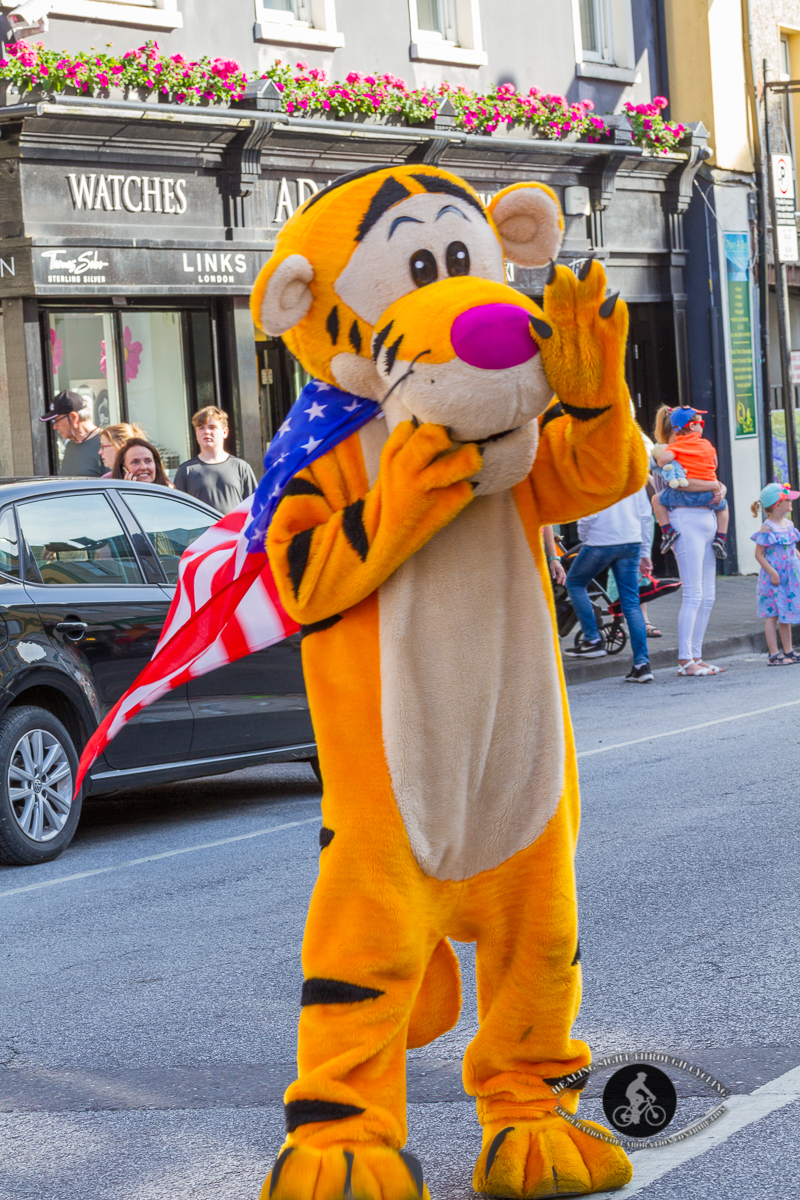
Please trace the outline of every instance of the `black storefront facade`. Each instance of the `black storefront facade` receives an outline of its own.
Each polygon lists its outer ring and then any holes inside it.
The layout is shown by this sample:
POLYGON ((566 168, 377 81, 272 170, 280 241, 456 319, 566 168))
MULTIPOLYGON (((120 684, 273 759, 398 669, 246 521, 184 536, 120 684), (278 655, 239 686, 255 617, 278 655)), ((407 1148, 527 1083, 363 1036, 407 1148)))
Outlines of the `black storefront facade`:
MULTIPOLYGON (((658 403, 690 400, 683 224, 695 173, 706 152, 702 126, 687 137, 685 152, 668 156, 645 155, 633 145, 625 117, 604 144, 532 141, 512 136, 474 137, 456 132, 446 112, 428 129, 287 118, 269 109, 200 110, 116 101, 44 99, 0 110, 0 398, 6 405, 10 439, 2 457, 2 474, 49 474, 57 470, 57 449, 48 426, 37 421, 55 392, 68 386, 84 395, 98 425, 129 419, 143 425, 172 470, 192 452, 190 413, 213 402, 230 411, 237 452, 259 469, 262 452, 306 378, 280 343, 257 333, 249 315, 248 296, 281 226, 303 200, 344 172, 394 162, 436 162, 467 178, 485 199, 508 184, 531 178, 553 186, 567 215, 561 262, 575 266, 590 253, 604 261, 611 289, 620 291, 632 310, 627 373, 635 406, 646 429, 658 403)), ((541 296, 544 273, 508 267, 509 283, 530 295, 541 296)))

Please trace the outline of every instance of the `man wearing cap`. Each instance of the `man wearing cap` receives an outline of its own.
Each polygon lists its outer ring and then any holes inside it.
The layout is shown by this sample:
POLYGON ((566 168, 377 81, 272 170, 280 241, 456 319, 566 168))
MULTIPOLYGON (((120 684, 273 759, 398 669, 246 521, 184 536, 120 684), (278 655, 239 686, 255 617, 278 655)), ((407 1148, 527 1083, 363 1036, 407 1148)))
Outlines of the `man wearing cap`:
POLYGON ((59 475, 67 477, 101 477, 106 469, 100 456, 100 444, 99 431, 93 421, 91 413, 84 398, 76 392, 67 390, 56 395, 46 415, 40 421, 52 422, 54 430, 67 443, 59 467, 59 475))

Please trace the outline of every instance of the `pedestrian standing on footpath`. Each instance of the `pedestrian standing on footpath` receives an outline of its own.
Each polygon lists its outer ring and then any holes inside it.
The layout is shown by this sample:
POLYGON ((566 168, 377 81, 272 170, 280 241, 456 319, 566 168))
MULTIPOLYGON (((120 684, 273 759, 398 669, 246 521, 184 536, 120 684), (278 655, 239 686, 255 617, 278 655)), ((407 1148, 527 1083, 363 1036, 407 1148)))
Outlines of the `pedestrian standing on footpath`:
POLYGON ((112 471, 112 478, 134 482, 152 483, 171 488, 174 486, 166 475, 158 449, 145 439, 136 437, 128 440, 118 451, 112 471))
POLYGON ((46 415, 38 419, 44 422, 51 422, 55 431, 66 444, 58 470, 61 477, 102 477, 106 469, 100 454, 100 442, 99 431, 93 420, 91 411, 83 397, 74 391, 62 391, 55 396, 46 415))
POLYGON ((106 468, 103 478, 111 478, 114 466, 118 452, 127 441, 133 438, 147 439, 147 432, 137 423, 124 422, 102 427, 98 430, 100 439, 100 455, 106 468))
POLYGON ((759 532, 752 535, 752 540, 757 543, 755 556, 761 568, 757 585, 757 615, 765 618, 765 633, 768 646, 768 666, 790 665, 800 662, 800 655, 792 649, 792 623, 800 623, 800 547, 800 534, 789 517, 792 501, 800 498, 800 492, 790 490, 786 485, 771 482, 761 491, 760 500, 752 504, 751 511, 756 518, 762 510, 765 519, 759 532), (780 634, 783 651, 778 651, 777 630, 780 634))
POLYGON ((644 683, 654 680, 648 654, 645 621, 640 608, 638 583, 640 571, 652 572, 651 547, 651 507, 643 487, 639 492, 618 502, 602 512, 582 519, 578 523, 578 535, 583 544, 567 575, 566 586, 583 633, 583 640, 577 648, 564 650, 566 655, 581 658, 594 658, 606 655, 604 641, 598 630, 594 609, 586 587, 599 572, 610 567, 617 585, 622 611, 628 624, 633 652, 633 665, 625 681, 644 683))
POLYGON ((254 472, 247 462, 226 452, 224 444, 229 432, 228 419, 224 411, 214 406, 207 406, 193 415, 192 423, 199 446, 199 455, 179 465, 174 482, 176 488, 202 501, 226 515, 256 490, 257 482, 254 472))

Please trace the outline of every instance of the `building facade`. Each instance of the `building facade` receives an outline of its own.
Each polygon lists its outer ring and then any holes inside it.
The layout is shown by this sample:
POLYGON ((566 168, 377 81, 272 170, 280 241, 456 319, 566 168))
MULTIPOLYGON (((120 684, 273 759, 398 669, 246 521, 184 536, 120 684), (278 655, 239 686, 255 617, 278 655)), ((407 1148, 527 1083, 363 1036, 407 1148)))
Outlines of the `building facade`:
MULTIPOLYGON (((636 147, 626 116, 616 117, 601 143, 541 140, 514 129, 485 137, 458 132, 445 111, 425 128, 285 116, 268 97, 227 109, 50 95, 14 98, 9 92, 0 117, 0 418, 12 435, 0 444, 0 472, 7 475, 57 471, 58 454, 49 426, 37 421, 56 391, 68 387, 84 393, 98 423, 139 420, 163 451, 170 471, 192 453, 190 416, 199 406, 218 402, 232 414, 237 450, 258 470, 264 449, 305 379, 283 346, 253 329, 247 296, 282 224, 302 201, 343 172, 395 162, 435 162, 464 176, 486 198, 509 183, 535 178, 555 188, 567 216, 561 261, 574 266, 594 253, 631 308, 628 379, 640 423, 649 429, 657 405, 705 397, 692 336, 692 257, 687 249, 696 177, 706 157, 706 129, 694 119, 679 151, 663 155, 636 147)), ((310 62, 339 79, 352 69, 390 71, 415 84, 462 83, 475 91, 501 81, 594 101, 597 113, 619 113, 625 103, 668 92, 668 25, 658 0, 576 0, 557 5, 528 0, 390 0, 376 7, 350 0, 234 0, 224 8, 199 1, 186 16, 181 0, 136 5, 86 0, 55 0, 46 43, 72 52, 110 40, 117 52, 154 36, 170 53, 231 55, 253 74, 276 60, 310 62)), ((536 297, 544 289, 541 273, 509 269, 509 283, 536 297)))

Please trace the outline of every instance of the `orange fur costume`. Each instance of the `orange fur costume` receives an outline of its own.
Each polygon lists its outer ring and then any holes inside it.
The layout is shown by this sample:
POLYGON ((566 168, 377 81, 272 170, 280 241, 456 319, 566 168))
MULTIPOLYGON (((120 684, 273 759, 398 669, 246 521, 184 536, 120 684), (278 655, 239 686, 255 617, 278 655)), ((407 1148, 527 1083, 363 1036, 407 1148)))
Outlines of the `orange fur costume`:
MULTIPOLYGON (((464 1056, 464 1087, 476 1099, 484 1144, 472 1177, 476 1190, 516 1198, 603 1191, 628 1182, 631 1164, 611 1137, 593 1136, 560 1118, 549 1082, 589 1064, 589 1047, 570 1037, 581 989, 573 860, 579 821, 577 769, 540 528, 600 510, 644 485, 645 449, 632 421, 623 371, 627 318, 625 303, 605 299, 605 275, 597 262, 580 279, 565 268, 552 268, 542 308, 505 284, 504 257, 523 266, 543 266, 558 253, 563 224, 556 198, 548 188, 523 183, 501 191, 487 209, 462 179, 422 164, 355 173, 313 196, 286 224, 252 294, 253 318, 270 334, 281 335, 306 369, 323 382, 381 402, 383 414, 297 474, 286 488, 267 536, 270 561, 285 609, 304 627, 303 662, 324 782, 320 870, 305 928, 297 1080, 286 1092, 287 1140, 262 1194, 265 1200, 404 1200, 428 1195, 418 1162, 405 1151, 405 1049, 429 1042, 456 1024, 461 1001, 457 962, 448 938, 477 943, 479 1030, 464 1056)), ((579 1093, 563 1092, 557 1102, 574 1112, 579 1093)))

